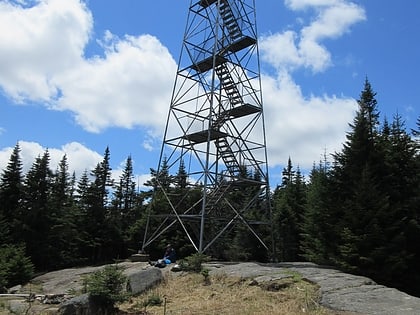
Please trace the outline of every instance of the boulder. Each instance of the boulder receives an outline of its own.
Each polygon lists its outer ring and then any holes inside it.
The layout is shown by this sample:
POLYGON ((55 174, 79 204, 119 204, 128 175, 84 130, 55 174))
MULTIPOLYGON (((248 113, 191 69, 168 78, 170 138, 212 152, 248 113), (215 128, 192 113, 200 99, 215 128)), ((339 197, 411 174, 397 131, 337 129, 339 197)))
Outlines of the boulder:
POLYGON ((133 270, 126 273, 127 279, 127 291, 134 295, 142 293, 147 290, 155 286, 160 283, 163 279, 163 275, 160 269, 156 268, 150 268, 142 270, 133 270))
POLYGON ((59 310, 59 314, 62 315, 88 315, 92 314, 89 306, 90 302, 90 299, 88 294, 84 294, 75 297, 65 302, 60 306, 59 310))
POLYGON ((93 300, 88 294, 84 294, 75 297, 63 303, 60 307, 58 311, 58 315, 104 315, 113 314, 113 308, 105 309, 93 301, 93 300))

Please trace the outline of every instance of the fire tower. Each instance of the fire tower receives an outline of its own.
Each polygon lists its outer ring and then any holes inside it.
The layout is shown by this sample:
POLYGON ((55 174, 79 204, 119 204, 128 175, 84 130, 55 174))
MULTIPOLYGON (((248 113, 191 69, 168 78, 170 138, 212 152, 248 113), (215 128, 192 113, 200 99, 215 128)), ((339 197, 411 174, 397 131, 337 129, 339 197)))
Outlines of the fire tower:
POLYGON ((204 253, 217 241, 227 234, 238 224, 256 237, 258 243, 268 249, 266 236, 261 236, 259 227, 265 224, 265 231, 269 230, 270 214, 268 170, 260 75, 256 25, 255 0, 191 0, 185 32, 164 135, 155 185, 155 194, 159 194, 160 204, 151 207, 143 243, 143 249, 173 227, 182 230, 197 252, 204 253), (177 184, 163 183, 162 171, 174 177, 177 184), (162 206, 162 198, 166 204, 162 206))

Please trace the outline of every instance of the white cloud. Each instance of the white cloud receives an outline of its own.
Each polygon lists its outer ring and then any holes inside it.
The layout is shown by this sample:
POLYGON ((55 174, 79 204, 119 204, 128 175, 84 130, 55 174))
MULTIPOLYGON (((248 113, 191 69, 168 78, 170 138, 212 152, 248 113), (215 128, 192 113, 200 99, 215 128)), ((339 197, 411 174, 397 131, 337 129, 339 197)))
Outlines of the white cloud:
POLYGON ((309 7, 315 7, 330 6, 335 4, 341 2, 341 0, 285 0, 285 5, 293 10, 300 10, 305 9, 309 7))
POLYGON ((136 125, 162 129, 165 123, 163 119, 167 110, 176 69, 176 64, 165 47, 154 37, 149 35, 144 35, 136 37, 126 36, 123 40, 113 37, 109 39, 110 33, 105 34, 107 45, 104 58, 97 57, 83 62, 78 68, 56 76, 56 80, 61 88, 63 96, 57 101, 55 108, 62 110, 69 110, 75 113, 77 122, 87 130, 97 132, 109 127, 117 127, 130 128, 136 125))
MULTIPOLYGON (((71 175, 74 171, 78 179, 86 170, 88 173, 95 168, 97 164, 103 160, 103 155, 95 151, 88 148, 81 143, 75 142, 67 143, 59 148, 45 148, 40 144, 35 142, 19 141, 20 150, 20 156, 23 166, 23 172, 25 175, 32 165, 36 158, 43 155, 47 149, 50 156, 50 170, 55 171, 64 155, 66 155, 69 166, 69 172, 71 175)), ((0 170, 4 170, 8 164, 14 147, 6 147, 0 150, 0 170)), ((135 174, 134 177, 139 189, 150 189, 142 185, 152 177, 149 172, 148 174, 135 174)), ((122 174, 126 164, 126 160, 122 160, 112 172, 111 177, 117 182, 122 174)))
POLYGON ((153 129, 163 129, 165 115, 167 110, 176 69, 176 64, 166 48, 154 37, 149 35, 117 37, 108 31, 100 42, 104 50, 104 57, 96 56, 90 59, 84 58, 84 51, 92 31, 93 21, 91 13, 81 0, 44 0, 38 2, 35 6, 28 8, 0 1, 0 29, 5 31, 0 31, 0 66, 2 70, 0 77, 0 85, 9 96, 18 102, 39 101, 56 110, 66 110, 73 113, 77 122, 87 131, 98 132, 109 127, 117 127, 130 128, 141 125, 153 129))
POLYGON ((365 12, 362 8, 353 3, 340 0, 290 0, 285 3, 293 10, 299 10, 309 8, 316 8, 318 12, 316 18, 309 23, 309 25, 303 27, 300 31, 288 30, 282 33, 276 33, 262 38, 260 43, 262 59, 267 62, 278 68, 285 68, 289 70, 294 70, 303 67, 308 68, 315 72, 321 72, 326 70, 331 64, 331 55, 327 48, 322 44, 322 40, 329 39, 333 39, 341 36, 348 31, 352 25, 365 19, 365 12))
POLYGON ((54 82, 54 78, 56 74, 69 69, 78 64, 91 32, 93 23, 92 16, 83 3, 76 0, 46 0, 37 2, 32 7, 25 7, 5 1, 0 1, 0 66, 2 70, 0 74, 0 84, 7 94, 18 102, 22 102, 26 100, 49 101, 56 96, 58 88, 54 82))
MULTIPOLYGON (((47 149, 50 155, 50 166, 51 170, 55 171, 60 161, 66 153, 69 166, 69 170, 72 174, 73 170, 79 177, 85 170, 90 171, 103 159, 103 155, 96 152, 79 143, 75 142, 69 143, 64 145, 59 148, 46 148, 35 142, 19 141, 19 145, 21 150, 20 155, 23 166, 23 172, 26 173, 30 168, 37 157, 42 156, 47 149)), ((10 159, 10 156, 13 150, 13 147, 5 147, 0 152, 0 169, 5 169, 10 159)))
POLYGON ((289 156, 304 169, 310 169, 313 163, 319 161, 324 151, 331 152, 338 151, 345 139, 345 135, 356 107, 356 101, 350 98, 341 98, 326 95, 305 97, 302 93, 300 87, 295 83, 287 72, 281 72, 277 78, 263 77, 263 87, 265 99, 265 113, 267 140, 267 148, 269 156, 269 162, 271 166, 282 165, 286 163, 289 156))
MULTIPOLYGON (((332 64, 330 51, 322 44, 322 40, 337 38, 348 32, 352 25, 365 19, 365 13, 363 9, 353 3, 342 0, 285 0, 286 6, 295 11, 307 9, 314 9, 314 15, 308 26, 303 22, 300 30, 288 30, 263 37, 260 42, 262 60, 277 70, 276 76, 263 76, 263 84, 268 153, 270 166, 284 165, 289 157, 298 162, 302 169, 310 169, 313 163, 319 161, 324 151, 331 152, 340 150, 357 105, 354 99, 346 97, 338 97, 334 95, 303 95, 300 86, 293 80, 292 72, 302 69, 311 69, 315 75, 328 69, 332 64)), ((299 16, 299 21, 305 21, 299 16)))

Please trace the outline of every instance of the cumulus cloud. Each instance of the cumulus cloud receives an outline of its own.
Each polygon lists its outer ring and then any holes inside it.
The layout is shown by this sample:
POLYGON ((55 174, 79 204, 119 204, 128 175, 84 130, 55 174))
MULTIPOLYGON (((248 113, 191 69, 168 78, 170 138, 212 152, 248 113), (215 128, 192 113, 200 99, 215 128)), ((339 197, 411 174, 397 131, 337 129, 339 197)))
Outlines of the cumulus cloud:
POLYGON ((52 109, 72 112, 77 123, 90 132, 99 132, 109 127, 131 128, 140 125, 148 127, 155 131, 163 128, 162 115, 165 114, 176 70, 176 64, 166 47, 161 44, 158 39, 150 35, 116 37, 109 31, 105 33, 103 39, 99 41, 104 50, 104 56, 84 57, 84 51, 92 33, 93 21, 91 13, 83 2, 78 0, 44 0, 29 8, 24 6, 7 2, 0 2, 0 29, 7 30, 0 33, 0 66, 2 70, 0 77, 0 85, 6 93, 17 102, 40 101, 52 109))
POLYGON ((326 95, 305 97, 300 88, 293 80, 289 73, 283 71, 275 78, 266 76, 262 78, 265 98, 265 113, 267 140, 267 147, 269 154, 269 161, 271 166, 285 164, 290 156, 293 161, 297 161, 302 168, 309 169, 313 163, 321 160, 321 155, 324 151, 331 152, 338 151, 345 138, 345 133, 348 127, 348 123, 353 115, 356 104, 354 99, 326 95))
POLYGON ((117 127, 130 128, 137 125, 162 129, 165 123, 162 119, 165 115, 176 70, 176 64, 166 48, 154 37, 149 35, 133 36, 127 36, 123 39, 117 38, 108 32, 104 37, 105 49, 105 58, 96 57, 81 63, 79 68, 57 75, 56 80, 61 88, 63 94, 56 103, 55 108, 62 110, 69 110, 75 113, 77 122, 89 131, 97 132, 109 127, 117 127))
POLYGON ((340 0, 286 0, 285 4, 290 10, 297 11, 312 9, 314 13, 310 16, 311 20, 306 24, 302 17, 298 17, 300 29, 287 30, 262 37, 260 43, 261 57, 264 64, 275 68, 275 75, 263 76, 263 84, 268 152, 270 166, 285 164, 289 156, 303 168, 309 169, 313 163, 319 161, 324 151, 329 152, 338 151, 345 139, 345 135, 357 105, 355 100, 349 97, 330 95, 303 95, 301 88, 293 78, 293 73, 303 69, 311 69, 314 76, 318 76, 332 66, 331 54, 327 47, 323 44, 323 40, 337 38, 349 31, 351 26, 365 19, 364 9, 351 2, 340 0))
POLYGON ((333 39, 341 36, 348 31, 352 25, 358 22, 362 21, 366 18, 364 9, 351 2, 340 0, 287 0, 286 5, 293 10, 299 10, 311 8, 316 9, 316 18, 307 25, 298 30, 287 30, 283 32, 269 35, 262 38, 260 46, 262 59, 271 64, 277 68, 285 68, 289 70, 295 70, 303 67, 311 69, 314 73, 325 71, 331 64, 331 55, 327 48, 321 42, 326 39, 333 39))
MULTIPOLYGON (((86 170, 88 173, 95 168, 97 164, 103 160, 103 153, 99 153, 78 142, 73 142, 65 144, 58 148, 47 148, 36 142, 19 141, 20 152, 20 156, 23 166, 23 173, 26 174, 33 164, 36 158, 41 156, 48 150, 50 157, 50 169, 53 171, 57 170, 58 165, 65 154, 69 165, 69 172, 71 175, 74 171, 78 179, 86 170)), ((0 170, 4 170, 8 164, 14 147, 5 147, 0 150, 0 170)), ((118 166, 112 169, 112 178, 116 181, 118 181, 123 172, 126 164, 126 159, 115 164, 118 166)), ((142 184, 150 179, 150 174, 143 174, 139 175, 134 175, 141 190, 146 187, 142 184)))
MULTIPOLYGON (((103 159, 103 155, 96 152, 79 143, 75 142, 69 143, 64 145, 59 148, 46 148, 37 142, 19 141, 19 146, 21 150, 20 155, 23 166, 23 172, 26 173, 30 168, 37 157, 41 156, 48 150, 50 157, 50 167, 53 171, 56 170, 59 163, 65 154, 66 155, 69 163, 69 172, 76 172, 76 176, 80 176, 85 170, 90 171, 103 159)), ((6 147, 0 150, 0 169, 5 169, 9 161, 13 148, 11 147, 6 147)))
POLYGON ((316 7, 331 6, 339 2, 341 2, 341 0, 285 0, 285 5, 293 10, 300 10, 313 7, 316 7))
POLYGON ((2 70, 0 74, 0 85, 9 96, 19 103, 26 100, 37 101, 49 101, 57 96, 59 87, 55 84, 54 79, 56 74, 70 69, 81 62, 84 48, 88 41, 92 30, 93 21, 92 16, 83 3, 76 0, 47 0, 43 1, 35 1, 35 5, 29 7, 6 1, 0 1, 0 43, 0 66, 2 70))

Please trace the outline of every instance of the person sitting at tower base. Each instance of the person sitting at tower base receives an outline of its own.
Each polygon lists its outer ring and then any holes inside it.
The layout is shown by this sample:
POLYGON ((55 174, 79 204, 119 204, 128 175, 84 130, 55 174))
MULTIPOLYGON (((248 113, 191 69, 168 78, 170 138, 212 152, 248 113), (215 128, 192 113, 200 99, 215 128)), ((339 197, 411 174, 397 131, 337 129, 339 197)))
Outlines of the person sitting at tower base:
POLYGON ((162 259, 160 259, 155 262, 149 262, 149 264, 156 267, 163 268, 172 263, 175 263, 176 261, 176 254, 175 250, 170 243, 166 247, 166 249, 162 259))

